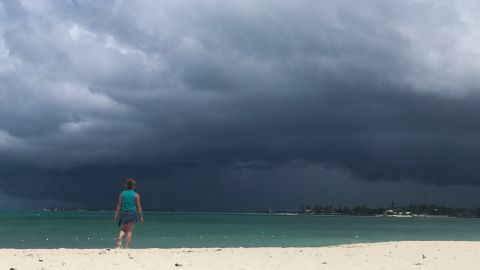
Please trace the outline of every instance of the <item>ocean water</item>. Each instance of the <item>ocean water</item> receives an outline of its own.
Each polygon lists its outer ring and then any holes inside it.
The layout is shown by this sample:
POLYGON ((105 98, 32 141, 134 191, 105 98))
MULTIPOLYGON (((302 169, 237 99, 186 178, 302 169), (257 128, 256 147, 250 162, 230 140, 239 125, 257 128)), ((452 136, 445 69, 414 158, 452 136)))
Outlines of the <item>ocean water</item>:
MULTIPOLYGON (((229 214, 144 212, 145 223, 136 225, 132 247, 137 248, 215 247, 276 247, 323 246, 350 243, 407 240, 480 240, 480 219, 442 218, 425 218, 419 217, 407 218, 338 216, 298 216, 259 214, 229 214)), ((1 221, 0 228, 1 235, 0 248, 107 248, 115 246, 115 240, 119 229, 113 222, 113 212, 68 211, 56 212, 0 212, 1 221)))

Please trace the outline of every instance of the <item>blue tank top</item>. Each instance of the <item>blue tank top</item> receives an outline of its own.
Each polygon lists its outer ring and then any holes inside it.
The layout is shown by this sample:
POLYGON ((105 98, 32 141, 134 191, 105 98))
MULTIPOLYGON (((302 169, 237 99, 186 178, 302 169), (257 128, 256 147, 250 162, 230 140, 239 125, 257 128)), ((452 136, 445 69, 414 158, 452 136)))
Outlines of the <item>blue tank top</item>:
POLYGON ((132 190, 126 190, 122 192, 122 203, 121 210, 124 211, 135 211, 137 210, 136 203, 136 192, 132 190))

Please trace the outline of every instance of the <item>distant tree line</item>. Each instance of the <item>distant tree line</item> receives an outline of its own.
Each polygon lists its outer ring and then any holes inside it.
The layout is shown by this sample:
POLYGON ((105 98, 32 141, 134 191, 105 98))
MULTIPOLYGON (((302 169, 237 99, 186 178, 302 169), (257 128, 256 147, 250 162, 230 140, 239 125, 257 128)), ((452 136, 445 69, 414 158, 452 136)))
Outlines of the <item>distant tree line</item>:
POLYGON ((326 215, 359 215, 366 216, 383 215, 388 210, 392 210, 400 213, 409 213, 412 215, 445 216, 452 217, 457 217, 480 218, 480 207, 474 208, 459 208, 435 205, 433 204, 414 204, 407 206, 398 206, 387 208, 371 208, 364 205, 360 206, 348 207, 318 206, 320 205, 313 206, 305 205, 300 207, 299 214, 326 215))

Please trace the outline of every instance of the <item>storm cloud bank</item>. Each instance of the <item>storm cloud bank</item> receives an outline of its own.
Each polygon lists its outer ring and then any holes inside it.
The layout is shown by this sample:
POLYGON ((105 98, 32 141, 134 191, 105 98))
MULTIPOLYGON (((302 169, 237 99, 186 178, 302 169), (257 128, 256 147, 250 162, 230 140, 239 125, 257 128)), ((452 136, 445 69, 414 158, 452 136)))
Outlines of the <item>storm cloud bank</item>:
MULTIPOLYGON (((198 202, 211 210, 220 202, 229 200, 233 189, 245 198, 257 189, 273 191, 258 197, 283 196, 291 191, 292 184, 301 186, 304 177, 320 182, 344 177, 377 182, 407 181, 437 185, 480 185, 480 91, 480 49, 480 24, 474 17, 480 10, 471 1, 367 1, 360 5, 355 1, 266 1, 100 1, 4 1, 0 2, 0 153, 1 191, 14 196, 81 202, 85 200, 78 192, 79 186, 92 187, 93 202, 105 203, 113 198, 120 180, 129 175, 141 179, 145 192, 173 208, 180 204, 187 209, 198 202), (173 198, 182 198, 182 202, 172 203, 173 198)), ((255 207, 255 203, 239 200, 234 203, 255 207)), ((295 196, 301 197, 304 191, 301 187, 295 196)))

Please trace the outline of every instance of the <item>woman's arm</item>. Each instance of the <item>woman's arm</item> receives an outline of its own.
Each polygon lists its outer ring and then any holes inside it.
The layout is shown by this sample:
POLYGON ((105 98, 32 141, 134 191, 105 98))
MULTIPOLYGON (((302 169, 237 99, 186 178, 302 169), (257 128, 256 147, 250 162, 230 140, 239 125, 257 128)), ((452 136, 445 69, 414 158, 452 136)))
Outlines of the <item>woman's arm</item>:
POLYGON ((137 192, 136 195, 136 200, 137 210, 139 214, 140 218, 140 223, 143 223, 143 212, 141 204, 140 196, 137 192))
POLYGON ((117 219, 117 217, 119 212, 121 208, 122 194, 121 192, 119 195, 117 204, 114 217, 114 223, 117 219))

